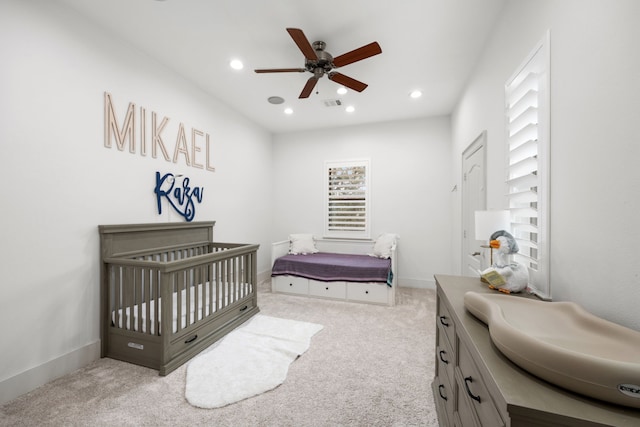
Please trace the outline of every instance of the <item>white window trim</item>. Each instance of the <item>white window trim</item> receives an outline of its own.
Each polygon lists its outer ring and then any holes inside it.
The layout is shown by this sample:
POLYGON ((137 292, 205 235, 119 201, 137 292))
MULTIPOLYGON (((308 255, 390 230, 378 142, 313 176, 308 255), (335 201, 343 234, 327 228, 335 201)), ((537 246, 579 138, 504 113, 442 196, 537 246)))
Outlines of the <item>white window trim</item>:
MULTIPOLYGON (((523 62, 505 85, 505 94, 506 166, 505 179, 509 180, 509 121, 507 96, 510 87, 519 76, 529 68, 533 61, 540 61, 540 72, 538 78, 538 100, 537 113, 538 117, 537 168, 537 199, 538 203, 537 222, 538 233, 536 264, 537 262, 537 270, 529 269, 529 287, 536 294, 545 299, 551 299, 549 238, 550 232, 549 218, 550 212, 550 85, 550 34, 548 30, 544 37, 523 62)), ((507 208, 509 208, 509 201, 507 197, 507 208)), ((510 191, 507 185, 506 194, 510 191)))
POLYGON ((370 159, 354 159, 352 160, 330 161, 325 161, 323 174, 324 184, 324 226, 323 237, 328 238, 355 239, 371 239, 371 191, 370 187, 371 179, 371 164, 370 159), (365 224, 363 230, 338 230, 330 229, 329 222, 329 171, 331 168, 350 167, 355 167, 358 166, 364 166, 366 171, 365 174, 365 224))

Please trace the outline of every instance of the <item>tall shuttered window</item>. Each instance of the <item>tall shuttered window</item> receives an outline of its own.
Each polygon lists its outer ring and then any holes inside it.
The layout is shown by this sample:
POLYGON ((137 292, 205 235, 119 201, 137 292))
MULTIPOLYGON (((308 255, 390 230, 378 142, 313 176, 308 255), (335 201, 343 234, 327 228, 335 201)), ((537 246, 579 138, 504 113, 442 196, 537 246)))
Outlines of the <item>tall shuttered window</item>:
POLYGON ((521 249, 514 256, 514 260, 527 266, 529 270, 530 286, 534 292, 545 298, 551 298, 551 291, 549 283, 549 109, 549 39, 548 34, 518 69, 505 85, 507 140, 507 190, 508 208, 511 214, 511 230, 521 249))
POLYGON ((370 166, 369 160, 357 160, 353 161, 325 162, 325 171, 325 237, 354 238, 370 238, 369 204, 370 200, 369 194, 370 166))

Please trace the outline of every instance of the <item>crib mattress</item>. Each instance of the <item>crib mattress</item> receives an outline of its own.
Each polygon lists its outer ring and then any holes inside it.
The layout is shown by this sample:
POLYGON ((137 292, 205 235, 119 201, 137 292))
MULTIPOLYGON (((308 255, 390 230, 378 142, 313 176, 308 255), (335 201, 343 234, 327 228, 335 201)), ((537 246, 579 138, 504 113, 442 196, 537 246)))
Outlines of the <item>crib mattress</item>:
MULTIPOLYGON (((181 290, 181 306, 180 327, 184 328, 210 314, 210 298, 212 297, 213 303, 211 304, 214 308, 229 304, 229 292, 227 292, 229 284, 224 285, 226 288, 223 293, 225 296, 224 300, 218 301, 216 298, 216 286, 207 283, 197 285, 197 293, 198 297, 196 302, 196 286, 190 288, 189 297, 187 302, 187 289, 181 290), (187 322, 187 314, 190 318, 187 322)), ((150 322, 147 322, 147 304, 146 302, 122 309, 117 310, 118 318, 117 327, 140 332, 147 333, 147 323, 150 323, 149 332, 152 335, 156 333, 155 328, 156 323, 160 326, 158 330, 162 331, 162 327, 160 322, 162 310, 161 309, 161 298, 158 298, 158 321, 156 322, 155 308, 156 306, 155 300, 150 301, 149 314, 149 318, 150 322), (126 314, 126 324, 125 322, 123 314, 126 314)), ((172 296, 173 301, 172 330, 175 333, 178 329, 178 304, 177 291, 172 296)), ((235 302, 240 298, 240 288, 248 289, 248 284, 233 285, 236 286, 235 302)), ((111 317, 112 325, 116 325, 116 310, 114 310, 111 317)))
POLYGON ((272 270, 272 276, 283 275, 292 275, 322 281, 376 282, 383 282, 391 286, 392 282, 391 260, 364 255, 329 253, 320 252, 315 254, 297 255, 289 254, 275 260, 272 270))

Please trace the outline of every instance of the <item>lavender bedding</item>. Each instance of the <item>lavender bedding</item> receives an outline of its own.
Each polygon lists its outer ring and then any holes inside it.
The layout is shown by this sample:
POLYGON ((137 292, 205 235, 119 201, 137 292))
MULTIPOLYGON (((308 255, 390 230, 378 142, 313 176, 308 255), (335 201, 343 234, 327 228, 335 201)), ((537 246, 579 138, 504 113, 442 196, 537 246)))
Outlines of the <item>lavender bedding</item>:
POLYGON ((272 270, 272 276, 285 275, 292 275, 320 281, 380 282, 387 283, 388 287, 392 285, 393 274, 391 270, 391 260, 378 258, 366 255, 327 253, 320 252, 315 254, 299 255, 288 254, 275 260, 272 270))

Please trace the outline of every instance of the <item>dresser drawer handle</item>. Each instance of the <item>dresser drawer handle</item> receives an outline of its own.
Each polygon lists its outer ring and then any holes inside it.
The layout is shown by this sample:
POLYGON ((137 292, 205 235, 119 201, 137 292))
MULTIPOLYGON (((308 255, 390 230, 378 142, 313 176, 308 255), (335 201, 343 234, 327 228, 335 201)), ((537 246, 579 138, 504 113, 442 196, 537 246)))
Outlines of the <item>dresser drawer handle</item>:
POLYGON ((442 394, 442 390, 445 389, 444 385, 439 385, 438 387, 438 391, 441 398, 446 401, 448 400, 446 396, 442 394))
POLYGON ((479 403, 481 403, 481 399, 480 396, 477 396, 475 395, 471 392, 468 384, 473 382, 473 380, 471 376, 464 378, 465 383, 465 387, 468 394, 471 398, 475 400, 479 403))
POLYGON ((442 350, 439 353, 439 357, 442 362, 446 364, 449 364, 449 361, 444 359, 443 356, 443 354, 446 354, 446 351, 442 350))
POLYGON ((444 321, 447 319, 446 316, 440 316, 440 322, 443 326, 448 327, 449 325, 450 324, 444 321))

